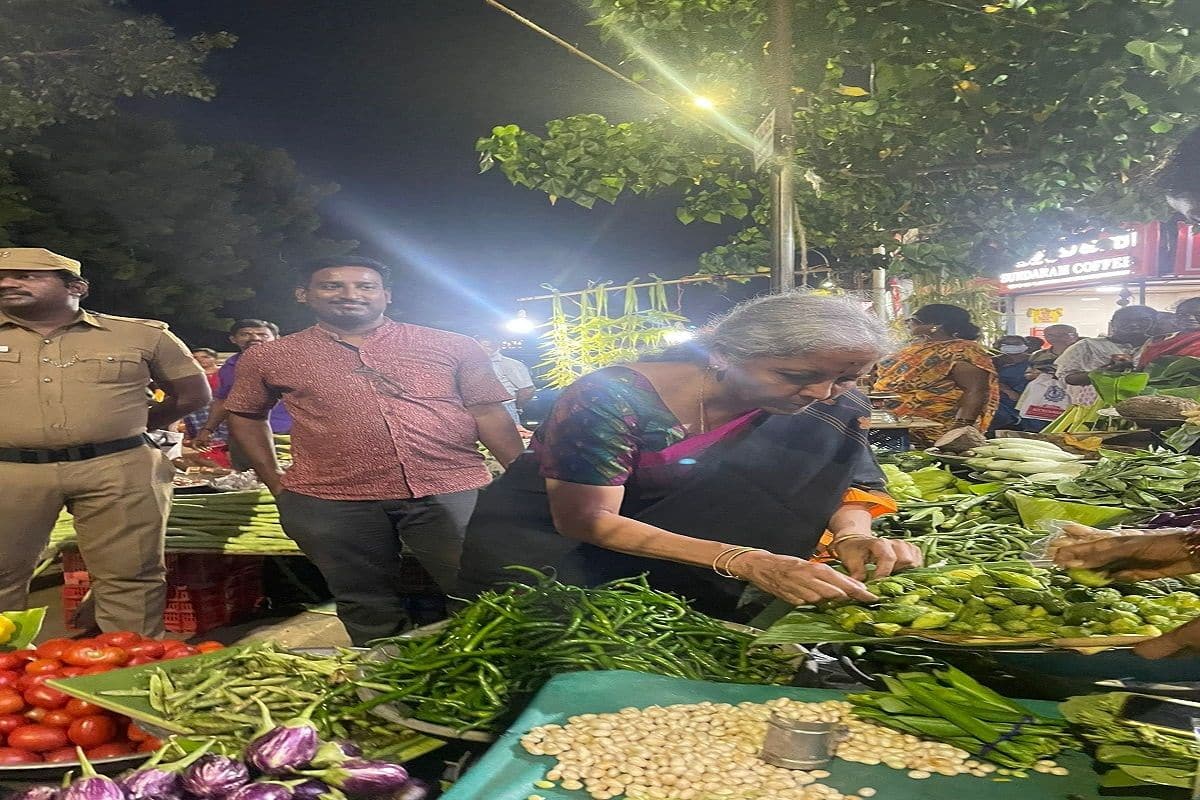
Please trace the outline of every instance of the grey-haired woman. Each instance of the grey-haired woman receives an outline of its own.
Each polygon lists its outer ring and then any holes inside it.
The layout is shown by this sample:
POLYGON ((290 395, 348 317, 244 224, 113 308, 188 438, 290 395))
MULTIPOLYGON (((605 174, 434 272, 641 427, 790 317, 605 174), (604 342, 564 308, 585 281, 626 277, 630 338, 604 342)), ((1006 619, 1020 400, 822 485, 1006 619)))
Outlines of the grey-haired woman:
POLYGON ((871 408, 855 384, 892 345, 885 327, 854 300, 795 293, 754 299, 738 307, 690 344, 630 365, 610 367, 584 377, 565 390, 527 452, 481 496, 466 536, 459 590, 466 595, 529 577, 506 569, 510 564, 552 569, 562 581, 586 586, 645 573, 655 587, 684 594, 710 613, 731 616, 746 582, 795 604, 840 598, 873 599, 861 581, 872 563, 878 576, 921 564, 919 552, 907 543, 877 539, 871 532, 871 516, 894 507, 886 495, 862 425, 871 408), (850 576, 809 560, 826 529, 833 535, 832 550, 849 568, 850 576))

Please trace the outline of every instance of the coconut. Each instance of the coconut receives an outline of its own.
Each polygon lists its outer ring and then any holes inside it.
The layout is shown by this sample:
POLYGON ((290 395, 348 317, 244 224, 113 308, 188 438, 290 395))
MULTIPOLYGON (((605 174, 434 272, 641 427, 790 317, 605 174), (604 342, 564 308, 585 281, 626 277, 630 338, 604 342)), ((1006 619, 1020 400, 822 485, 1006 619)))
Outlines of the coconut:
POLYGON ((978 446, 985 445, 987 441, 981 432, 973 427, 962 427, 947 432, 934 443, 934 447, 945 452, 957 454, 964 453, 978 446))
POLYGON ((1200 404, 1185 398, 1162 395, 1132 397, 1119 403, 1114 407, 1121 416, 1133 419, 1158 420, 1168 420, 1181 419, 1185 412, 1192 411, 1200 408, 1200 404))

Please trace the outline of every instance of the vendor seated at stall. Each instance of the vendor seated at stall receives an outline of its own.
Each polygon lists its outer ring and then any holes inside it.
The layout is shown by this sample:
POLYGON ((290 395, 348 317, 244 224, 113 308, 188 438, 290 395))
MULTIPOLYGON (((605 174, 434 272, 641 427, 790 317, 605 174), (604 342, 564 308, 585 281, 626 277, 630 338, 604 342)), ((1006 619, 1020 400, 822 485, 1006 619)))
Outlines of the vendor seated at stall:
POLYGON ((1149 368, 1154 362, 1165 359, 1183 357, 1193 357, 1200 358, 1200 297, 1185 299, 1179 303, 1174 313, 1163 312, 1157 320, 1154 336, 1141 350, 1138 360, 1138 367, 1143 370, 1149 368))
POLYGON ((876 577, 922 564, 919 552, 909 543, 879 539, 871 533, 871 516, 896 508, 887 496, 864 429, 872 408, 854 385, 892 345, 885 326, 853 299, 819 297, 799 292, 755 299, 739 307, 687 345, 629 365, 609 367, 583 377, 565 390, 527 452, 481 494, 466 536, 459 577, 459 592, 467 597, 502 584, 530 580, 530 575, 507 569, 510 564, 552 569, 561 582, 588 586, 644 573, 653 587, 686 595, 708 614, 733 617, 746 582, 796 605, 828 599, 874 599, 863 583, 871 563, 876 577), (809 560, 826 530, 832 533, 831 549, 851 574, 809 560))

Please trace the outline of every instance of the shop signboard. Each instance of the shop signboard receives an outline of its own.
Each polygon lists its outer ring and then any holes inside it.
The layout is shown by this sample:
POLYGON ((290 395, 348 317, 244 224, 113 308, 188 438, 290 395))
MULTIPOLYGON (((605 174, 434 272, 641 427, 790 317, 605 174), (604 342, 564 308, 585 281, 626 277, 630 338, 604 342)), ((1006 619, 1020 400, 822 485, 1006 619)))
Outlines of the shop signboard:
POLYGON ((1200 225, 1195 224, 1179 223, 1177 227, 1177 235, 1175 251, 1176 255, 1173 272, 1176 277, 1183 278, 1200 278, 1200 225))
POLYGON ((1156 276, 1157 253, 1159 241, 1157 224, 1148 224, 1106 233, 1095 239, 1039 251, 1026 260, 1016 263, 1011 270, 999 276, 999 281, 1005 291, 1011 293, 1102 284, 1156 276))

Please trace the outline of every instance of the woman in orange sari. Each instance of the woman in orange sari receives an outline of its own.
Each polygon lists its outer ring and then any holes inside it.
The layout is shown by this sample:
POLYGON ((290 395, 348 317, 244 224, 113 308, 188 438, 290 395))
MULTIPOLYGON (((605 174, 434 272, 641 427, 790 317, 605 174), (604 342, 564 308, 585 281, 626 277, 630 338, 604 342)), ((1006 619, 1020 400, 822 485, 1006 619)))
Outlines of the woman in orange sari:
POLYGON ((912 428, 910 437, 916 445, 928 447, 949 429, 971 425, 983 431, 987 430, 999 402, 999 384, 991 356, 977 341, 981 330, 972 323, 968 310, 952 305, 932 304, 921 307, 907 322, 914 341, 880 364, 873 391, 899 396, 890 407, 895 413, 936 423, 936 427, 912 428))

